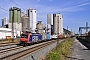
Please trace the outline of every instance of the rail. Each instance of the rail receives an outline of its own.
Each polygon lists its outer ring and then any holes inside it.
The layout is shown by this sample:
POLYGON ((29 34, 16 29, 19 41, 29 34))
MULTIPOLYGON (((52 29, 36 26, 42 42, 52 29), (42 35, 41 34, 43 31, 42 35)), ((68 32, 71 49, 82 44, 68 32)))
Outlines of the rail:
POLYGON ((6 56, 1 57, 0 60, 16 60, 22 57, 24 57, 24 56, 34 52, 42 48, 44 48, 44 47, 56 42, 56 40, 51 40, 53 41, 42 42, 44 43, 36 44, 31 46, 23 47, 21 49, 18 50, 20 50, 22 51, 19 51, 15 53, 8 55, 10 54, 7 55, 3 54, 6 56), (21 50, 22 49, 23 49, 25 50, 21 50))

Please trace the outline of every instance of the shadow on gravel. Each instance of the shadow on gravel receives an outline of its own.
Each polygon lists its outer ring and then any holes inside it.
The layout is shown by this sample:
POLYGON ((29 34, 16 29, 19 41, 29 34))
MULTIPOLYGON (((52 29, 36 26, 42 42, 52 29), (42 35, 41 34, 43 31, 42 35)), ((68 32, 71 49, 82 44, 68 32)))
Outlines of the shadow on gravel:
POLYGON ((66 57, 70 60, 83 60, 85 59, 81 59, 73 57, 66 57))
POLYGON ((82 49, 85 50, 90 50, 90 43, 77 39, 78 40, 86 47, 88 48, 86 49, 82 49))
POLYGON ((90 49, 82 49, 85 50, 90 50, 90 49))
POLYGON ((20 44, 15 44, 18 46, 20 46, 20 44))

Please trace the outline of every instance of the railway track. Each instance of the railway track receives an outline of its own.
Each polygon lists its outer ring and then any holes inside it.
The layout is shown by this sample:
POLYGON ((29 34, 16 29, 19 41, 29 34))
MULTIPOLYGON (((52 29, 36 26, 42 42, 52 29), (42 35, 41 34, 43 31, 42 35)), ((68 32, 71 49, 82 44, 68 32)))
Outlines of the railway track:
POLYGON ((0 43, 0 47, 8 46, 11 45, 15 45, 20 43, 0 43))
POLYGON ((51 41, 49 41, 38 44, 32 45, 33 46, 20 47, 9 49, 11 50, 7 49, 8 50, 1 52, 0 56, 0 60, 16 60, 23 57, 36 51, 49 45, 57 41, 53 40, 51 41), (5 54, 4 52, 5 52, 7 53, 5 54), (2 54, 2 55, 1 56, 1 54, 2 54))
POLYGON ((10 51, 19 49, 23 47, 24 46, 13 46, 15 47, 5 48, 7 49, 2 49, 0 50, 0 54, 8 53, 10 51))
POLYGON ((0 51, 12 48, 16 47, 20 44, 18 43, 10 43, 6 44, 8 43, 2 43, 4 44, 0 44, 0 51))

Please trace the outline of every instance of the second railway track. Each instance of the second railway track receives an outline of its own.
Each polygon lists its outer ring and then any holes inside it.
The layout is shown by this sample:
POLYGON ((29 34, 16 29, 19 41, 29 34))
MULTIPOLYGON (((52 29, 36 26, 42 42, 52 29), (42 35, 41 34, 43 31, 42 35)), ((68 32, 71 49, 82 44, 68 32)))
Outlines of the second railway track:
POLYGON ((1 47, 12 45, 20 44, 18 43, 1 43, 0 46, 1 47))

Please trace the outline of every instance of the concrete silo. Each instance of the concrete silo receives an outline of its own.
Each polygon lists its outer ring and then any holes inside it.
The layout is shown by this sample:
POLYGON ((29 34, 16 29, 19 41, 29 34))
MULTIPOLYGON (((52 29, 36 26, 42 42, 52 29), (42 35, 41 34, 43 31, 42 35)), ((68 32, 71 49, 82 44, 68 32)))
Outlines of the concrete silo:
POLYGON ((21 9, 16 7, 11 8, 9 9, 10 15, 10 24, 12 21, 12 16, 14 19, 14 23, 21 23, 21 9), (14 16, 13 17, 13 15, 14 15, 14 16))
POLYGON ((18 8, 17 11, 17 22, 20 23, 21 21, 21 9, 18 8))
POLYGON ((53 23, 54 29, 54 34, 59 35, 63 35, 63 16, 60 14, 53 14, 53 16, 54 20, 53 18, 54 25, 53 23))
POLYGON ((21 18, 21 9, 17 7, 13 7, 9 9, 10 16, 9 14, 10 18, 9 28, 12 28, 12 17, 14 20, 13 24, 14 28, 15 29, 16 29, 20 31, 22 31, 22 27, 21 18))
POLYGON ((54 34, 57 34, 57 27, 58 29, 57 24, 57 19, 56 14, 53 14, 53 20, 54 24, 53 22, 54 28, 54 34))
POLYGON ((53 25, 53 14, 47 14, 47 24, 49 24, 53 25))
POLYGON ((22 18, 21 16, 22 22, 22 31, 29 30, 29 28, 30 24, 28 23, 30 23, 29 18, 28 16, 23 16, 22 18))
POLYGON ((27 10, 27 15, 29 18, 30 24, 30 28, 32 33, 37 33, 35 32, 36 28, 36 13, 37 15, 36 9, 33 9, 31 8, 27 10))
POLYGON ((12 21, 13 13, 13 9, 11 7, 9 10, 9 20, 10 24, 12 21))
POLYGON ((43 26, 42 21, 38 21, 37 25, 36 23, 37 33, 43 34, 43 26))
POLYGON ((17 8, 15 7, 13 7, 14 13, 14 21, 16 24, 17 20, 17 16, 18 18, 17 13, 17 8))

